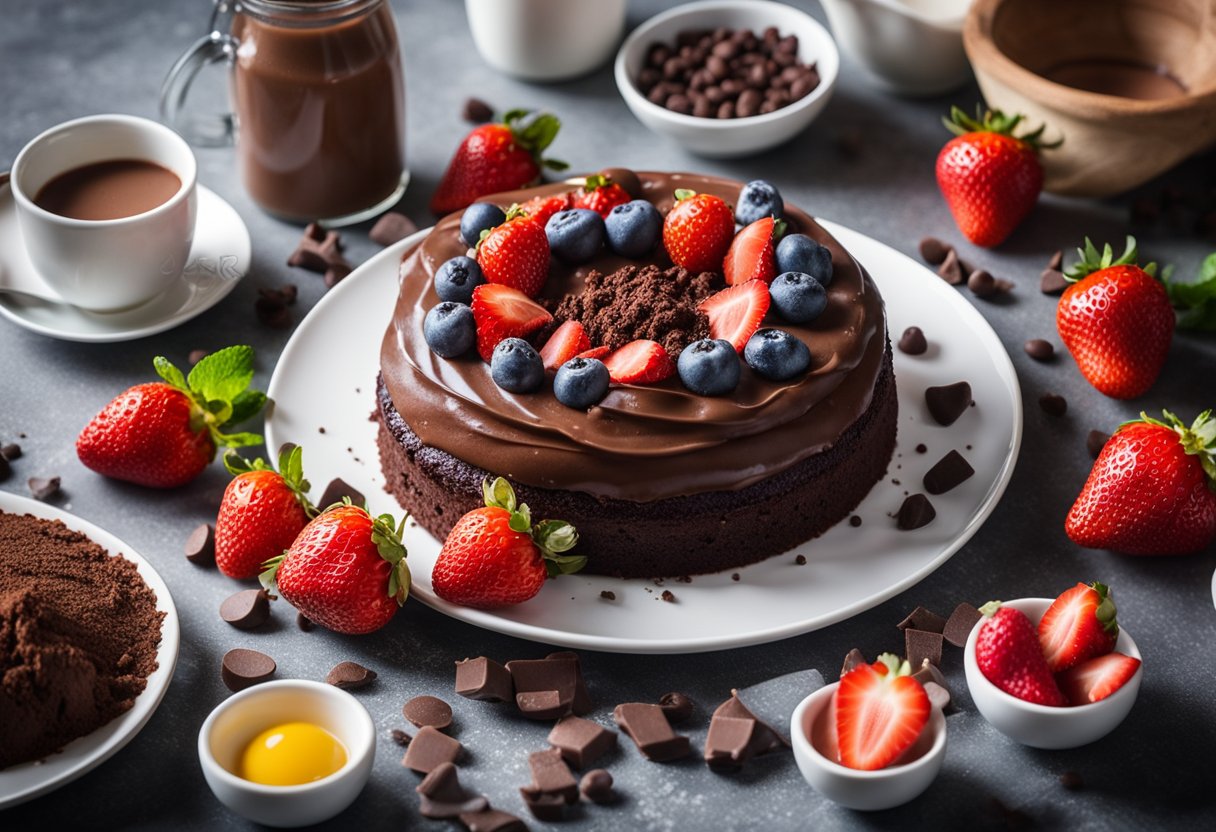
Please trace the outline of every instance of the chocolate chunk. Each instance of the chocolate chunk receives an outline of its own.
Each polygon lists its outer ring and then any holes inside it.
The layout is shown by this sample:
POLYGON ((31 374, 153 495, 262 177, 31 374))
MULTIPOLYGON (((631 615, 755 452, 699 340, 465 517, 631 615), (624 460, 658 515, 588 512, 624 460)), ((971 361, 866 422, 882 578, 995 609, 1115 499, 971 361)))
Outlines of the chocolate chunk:
POLYGON ((417 232, 419 228, 414 221, 407 216, 397 212, 389 211, 380 217, 369 232, 369 238, 379 245, 387 247, 396 243, 417 232))
POLYGON ((953 248, 941 240, 930 236, 921 239, 918 247, 920 255, 925 261, 931 265, 941 265, 953 248))
POLYGON ((860 665, 867 664, 864 654, 857 648, 852 648, 844 659, 840 673, 841 678, 860 665))
POLYGON ((395 744, 401 747, 408 747, 413 736, 401 729, 392 729, 390 732, 390 737, 395 744))
POLYGON ((560 795, 547 793, 532 787, 521 787, 519 791, 524 802, 531 813, 536 819, 547 822, 560 822, 565 820, 565 808, 567 804, 564 798, 560 795))
POLYGON ((926 453, 928 449, 926 445, 922 443, 920 443, 915 447, 915 451, 920 454, 926 453))
POLYGON ((333 667, 326 676, 326 683, 345 690, 359 689, 369 685, 378 677, 376 672, 355 662, 349 661, 343 661, 333 667))
POLYGON ((1031 339, 1025 342, 1024 347, 1026 354, 1035 360, 1043 362, 1051 360, 1054 356, 1054 347, 1050 342, 1043 339, 1031 339))
POLYGON ((1111 436, 1103 431, 1095 430, 1091 430, 1087 436, 1086 443, 1088 451, 1092 458, 1096 459, 1111 436))
POLYGON ((996 281, 988 271, 982 269, 978 269, 970 274, 967 281, 967 285, 974 295, 982 298, 992 296, 998 291, 996 281))
POLYGON ((737 690, 733 693, 753 715, 772 729, 785 743, 790 744, 790 720, 794 711, 807 695, 823 686, 824 680, 818 670, 808 669, 782 675, 742 689, 737 690))
POLYGON ((1062 270, 1063 253, 1062 250, 1057 250, 1052 255, 1045 269, 1054 270, 1062 270))
POLYGON ((1062 294, 1064 290, 1068 287, 1069 283, 1062 272, 1056 269, 1046 269, 1041 273, 1040 280, 1040 291, 1045 294, 1052 295, 1062 294))
POLYGON ((913 629, 936 633, 942 633, 947 619, 919 605, 896 626, 901 630, 913 629))
POLYGON ((1065 398, 1057 394, 1048 392, 1043 394, 1039 398, 1039 403, 1042 410, 1053 417, 1061 417, 1065 415, 1067 411, 1067 402, 1065 398))
POLYGON ((929 387, 925 392, 925 400, 931 416, 939 424, 943 426, 952 425, 970 405, 972 400, 972 392, 969 383, 962 381, 950 385, 929 387))
POLYGON ((912 667, 919 667, 926 661, 939 666, 941 662, 944 637, 941 633, 920 630, 909 628, 904 631, 906 655, 907 659, 912 667))
POLYGON ((283 329, 289 327, 292 322, 290 313, 285 305, 280 302, 263 297, 258 297, 255 302, 255 313, 259 322, 272 329, 283 329))
POLYGON ((444 730, 452 724, 452 710, 450 705, 438 697, 427 695, 422 695, 412 698, 403 705, 403 714, 411 723, 420 728, 429 726, 437 730, 444 730))
POLYGON ((948 689, 940 685, 933 681, 923 682, 923 687, 932 707, 936 707, 940 710, 944 711, 950 706, 951 700, 951 695, 948 689))
POLYGON ((494 119, 494 111, 492 106, 483 100, 474 97, 470 97, 465 100, 462 110, 462 116, 465 121, 476 124, 481 124, 489 122, 494 119))
POLYGON ((366 498, 360 491, 340 478, 335 478, 329 482, 316 504, 318 508, 322 511, 336 504, 343 502, 344 498, 349 498, 353 505, 362 507, 366 505, 366 498))
POLYGON ((578 784, 566 763, 561 749, 551 748, 530 753, 528 759, 533 780, 531 789, 544 794, 558 796, 567 806, 578 802, 578 784))
POLYGON ((948 683, 938 665, 931 662, 924 658, 919 665, 912 665, 917 668, 913 673, 912 676, 923 685, 931 682, 935 683, 944 688, 948 688, 948 683))
POLYGON ((22 450, 19 444, 13 443, 8 443, 0 447, 0 455, 7 461, 14 461, 22 456, 22 450))
POLYGON ((616 595, 613 591, 605 590, 600 592, 600 598, 607 601, 616 601, 616 595))
POLYGON ((29 478, 27 484, 33 498, 40 501, 47 501, 59 494, 61 481, 60 477, 55 476, 50 478, 36 477, 29 478))
POLYGON ((660 599, 665 602, 672 603, 676 602, 676 596, 669 590, 665 590, 660 594, 660 599))
POLYGON ((615 794, 613 790, 613 776, 604 769, 594 769, 584 774, 579 783, 580 792, 585 798, 596 804, 607 804, 615 801, 615 794))
POLYGON ((456 662, 456 672, 455 691, 458 695, 475 700, 500 702, 514 700, 514 689, 511 675, 503 665, 485 657, 479 657, 456 662))
POLYGON ((577 656, 571 652, 556 653, 539 660, 516 660, 507 663, 506 668, 510 674, 514 685, 516 703, 523 715, 535 719, 555 719, 569 713, 584 714, 591 710, 577 656))
POLYGON ((661 696, 658 704, 671 724, 679 724, 690 718, 695 707, 695 703, 687 696, 678 692, 669 692, 661 696))
POLYGON ((965 645, 971 631, 982 616, 978 609, 969 603, 963 602, 958 605, 948 619, 943 632, 945 640, 954 646, 961 647, 965 645))
POLYGON ((452 762, 444 762, 432 769, 414 789, 420 796, 420 813, 425 817, 433 819, 453 819, 464 813, 479 812, 489 808, 489 800, 484 796, 474 794, 464 788, 459 781, 458 769, 452 762))
POLYGON ((1078 773, 1074 771, 1066 771, 1060 775, 1060 782, 1063 787, 1071 791, 1081 791, 1084 787, 1084 782, 1082 776, 1078 773))
POLYGON ((964 457, 955 450, 951 450, 928 471, 923 478, 923 483, 927 492, 932 495, 938 495, 943 494, 951 490, 974 475, 974 470, 964 457))
POLYGON ((738 582, 742 579, 740 573, 736 572, 731 574, 731 580, 734 582, 738 582))
POLYGON ((931 522, 936 516, 935 510, 925 495, 918 493, 907 497, 902 504, 897 515, 897 526, 900 530, 909 531, 921 528, 931 522))
POLYGON ((490 808, 479 812, 459 814, 459 821, 466 826, 469 832, 527 832, 527 827, 518 817, 496 809, 490 808))
POLYGON ((192 367, 197 364, 210 353, 208 350, 200 349, 194 349, 188 355, 188 361, 192 367))
POLYGON ((572 651, 558 651, 547 655, 545 659, 550 660, 573 661, 575 668, 575 689, 572 710, 576 715, 583 715, 593 710, 593 705, 581 671, 581 666, 578 654, 572 651))
POLYGON ((304 632, 311 632, 315 626, 313 622, 301 613, 297 613, 297 618, 296 622, 299 629, 304 632))
POLYGON ((768 753, 784 746, 784 742, 771 727, 756 717, 736 695, 730 697, 713 712, 705 744, 703 756, 709 767, 716 771, 737 771, 751 758, 768 753))
POLYGON ((950 285, 957 285, 963 282, 963 267, 955 251, 951 248, 937 270, 937 274, 950 285))
POLYGON ((898 349, 904 353, 910 355, 920 355, 926 352, 927 348, 927 340, 921 328, 915 326, 911 326, 905 329, 898 343, 898 349))
POLYGON ((443 763, 455 763, 459 758, 463 749, 463 744, 430 726, 423 726, 411 740, 402 762, 403 766, 426 775, 443 763))
POLYGON ((209 524, 204 523, 194 528, 187 539, 184 548, 185 557, 191 562, 200 565, 214 564, 215 554, 214 528, 209 524))
POLYGON ((263 589, 249 589, 235 593, 223 601, 220 607, 220 615, 223 620, 238 629, 249 630, 262 626, 270 618, 270 595, 263 589))
POLYGON ((648 759, 655 762, 664 762, 687 756, 691 751, 688 737, 675 734, 660 706, 647 703, 624 703, 615 708, 613 714, 615 722, 635 743, 642 754, 648 759))
POLYGON ((581 770, 617 745, 617 734, 604 728, 595 722, 572 715, 568 715, 558 720, 548 736, 548 742, 559 750, 567 763, 581 770))
POLYGON ((323 275, 332 264, 345 264, 349 267, 342 255, 343 244, 339 233, 335 231, 327 231, 315 222, 307 225, 296 249, 288 258, 287 265, 306 269, 323 275))
POLYGON ((236 692, 270 679, 276 670, 276 663, 270 656, 254 650, 242 648, 234 648, 226 653, 222 659, 221 672, 223 682, 231 691, 236 692))

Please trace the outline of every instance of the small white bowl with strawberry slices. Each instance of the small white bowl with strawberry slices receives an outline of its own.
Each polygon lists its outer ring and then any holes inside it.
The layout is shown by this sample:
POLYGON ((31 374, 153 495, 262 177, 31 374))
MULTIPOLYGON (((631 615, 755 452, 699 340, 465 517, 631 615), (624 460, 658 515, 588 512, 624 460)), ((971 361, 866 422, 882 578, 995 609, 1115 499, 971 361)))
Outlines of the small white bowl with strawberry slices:
POLYGON ((1132 637, 1117 624, 1113 602, 1105 585, 1079 583, 1056 598, 1026 598, 989 604, 980 609, 986 615, 973 629, 964 648, 965 677, 976 708, 999 731, 1021 744, 1044 749, 1076 748, 1099 740, 1120 725, 1135 703, 1143 674, 1141 655, 1132 637))

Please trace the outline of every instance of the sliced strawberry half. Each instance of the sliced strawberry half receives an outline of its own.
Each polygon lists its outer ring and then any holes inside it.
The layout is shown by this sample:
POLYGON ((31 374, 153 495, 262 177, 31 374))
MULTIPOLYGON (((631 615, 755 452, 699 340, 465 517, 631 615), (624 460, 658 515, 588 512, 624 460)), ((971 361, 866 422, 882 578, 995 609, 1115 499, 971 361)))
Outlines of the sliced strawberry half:
POLYGON ((494 349, 500 341, 510 337, 525 337, 551 321, 553 316, 546 310, 519 290, 502 284, 486 283, 474 288, 471 306, 475 322, 479 354, 487 362, 491 359, 494 349))
POLYGON ((519 206, 520 210, 539 223, 542 229, 553 215, 572 206, 573 192, 550 196, 539 196, 531 198, 519 206))
POLYGON ((1085 705, 1107 698, 1129 681, 1141 665, 1140 659, 1116 652, 1112 652, 1085 661, 1057 675, 1057 683, 1072 706, 1085 705))
POLYGON ((931 707, 928 697, 921 684, 912 678, 909 664, 892 654, 884 654, 872 665, 861 664, 841 678, 836 695, 836 733, 841 765, 860 770, 877 770, 890 765, 917 740, 928 721, 931 707))
POLYGON ((676 370, 675 364, 663 346, 656 341, 643 339, 630 342, 603 359, 612 382, 624 384, 649 384, 661 381, 672 376, 676 370))
POLYGON ((602 360, 612 352, 610 348, 606 346, 597 346, 581 352, 574 357, 578 358, 602 360))
POLYGON ((591 348, 591 343, 582 324, 575 320, 568 320, 561 324, 552 334, 540 351, 540 355, 545 369, 554 372, 566 362, 591 348))
POLYGON ((759 327, 769 308, 770 300, 768 285, 763 280, 753 279, 741 284, 732 286, 713 295, 701 302, 698 308, 709 318, 711 338, 728 340, 740 354, 752 335, 759 327))
POLYGON ((1038 637, 1047 663, 1052 672, 1058 672, 1074 666, 1087 659, 1109 653, 1114 647, 1118 633, 1115 603, 1110 596, 1108 587, 1100 583, 1087 584, 1079 583, 1057 597, 1043 615, 1037 628, 1038 637))
POLYGON ((734 238, 723 261, 723 274, 728 285, 739 285, 755 279, 770 283, 776 275, 776 271, 773 239, 776 220, 770 216, 756 221, 743 228, 734 238))

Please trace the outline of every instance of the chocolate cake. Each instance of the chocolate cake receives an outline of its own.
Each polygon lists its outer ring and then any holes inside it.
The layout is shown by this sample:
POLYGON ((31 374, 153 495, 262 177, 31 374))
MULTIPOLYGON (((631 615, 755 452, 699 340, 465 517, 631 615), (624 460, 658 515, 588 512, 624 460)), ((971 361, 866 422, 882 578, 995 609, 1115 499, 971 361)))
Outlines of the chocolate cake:
MULTIPOLYGON (((629 577, 677 576, 722 571, 765 559, 817 536, 848 516, 885 472, 895 445, 897 401, 884 306, 875 286, 862 267, 807 214, 786 203, 787 233, 804 233, 831 250, 833 269, 826 311, 809 324, 789 324, 770 312, 764 323, 790 331, 811 349, 810 371, 784 382, 767 381, 745 366, 737 389, 723 397, 698 396, 673 377, 652 385, 613 384, 605 400, 583 412, 561 405, 548 384, 536 394, 510 394, 494 385, 487 365, 475 355, 447 360, 430 352, 423 336, 422 318, 438 301, 432 276, 443 262, 468 250, 459 237, 460 213, 449 216, 403 258, 397 306, 382 345, 377 394, 380 421, 378 443, 387 488, 424 528, 442 540, 462 514, 482 504, 481 482, 490 474, 507 477, 535 517, 564 519, 577 526, 588 572, 629 577)), ((658 341, 674 356, 691 341, 705 337, 707 323, 695 305, 726 285, 720 273, 691 274, 673 266, 660 243, 647 258, 630 260, 605 251, 590 264, 573 267, 554 262, 539 301, 554 313, 554 323, 531 338, 538 345, 563 320, 580 320, 596 346, 616 347, 639 337, 658 341)), ((641 195, 666 215, 678 188, 717 195, 734 205, 743 183, 689 174, 637 173, 641 195)), ((544 194, 561 194, 576 185, 563 183, 487 198, 504 207, 544 194)), ((618 181, 633 181, 631 172, 620 172, 618 181)))

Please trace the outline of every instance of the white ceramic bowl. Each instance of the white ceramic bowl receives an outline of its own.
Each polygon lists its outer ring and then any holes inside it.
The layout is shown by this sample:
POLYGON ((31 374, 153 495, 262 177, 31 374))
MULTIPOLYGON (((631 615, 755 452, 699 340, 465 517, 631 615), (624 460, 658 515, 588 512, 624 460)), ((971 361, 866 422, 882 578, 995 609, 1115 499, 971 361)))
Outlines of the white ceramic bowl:
POLYGON ((522 79, 536 81, 558 81, 583 75, 607 62, 624 29, 626 17, 626 0, 466 0, 467 16, 474 42, 483 59, 494 69, 522 79))
MULTIPOLYGON (((964 665, 967 684, 977 710, 999 731, 1021 744, 1044 749, 1074 748, 1094 742, 1109 733, 1121 723, 1135 703, 1143 673, 1143 664, 1123 687, 1101 701, 1085 705, 1066 707, 1051 707, 1023 701, 1001 690, 988 680, 979 669, 975 655, 977 636, 984 619, 971 631, 964 649, 964 665)), ((1024 612, 1036 626, 1053 600, 1046 598, 1023 598, 1002 603, 1024 612)), ((1140 660, 1141 655, 1134 641, 1121 625, 1114 650, 1140 660)))
POLYGON ((929 721, 921 735, 897 763, 881 770, 867 771, 852 769, 840 764, 820 750, 834 748, 834 730, 831 706, 839 681, 814 692, 797 707, 791 719, 791 737, 796 763, 807 782, 826 797, 848 808, 865 811, 874 811, 892 808, 913 800, 929 787, 941 769, 946 749, 946 721, 940 709, 931 708, 929 721))
POLYGON ((640 121, 655 132, 669 136, 694 153, 705 157, 728 158, 752 155, 785 142, 804 130, 820 113, 830 98, 838 76, 839 54, 829 32, 806 13, 787 5, 766 0, 709 0, 678 6, 652 18, 633 31, 619 50, 615 64, 615 81, 628 107, 640 121), (744 118, 726 119, 702 118, 673 112, 649 101, 633 83, 644 64, 647 52, 654 43, 674 43, 678 34, 686 30, 711 30, 721 26, 759 31, 774 25, 783 36, 796 35, 799 41, 799 58, 806 64, 816 63, 821 83, 804 98, 773 112, 744 118))
POLYGON ((215 708, 206 719, 199 733, 198 752, 206 782, 219 800, 231 810, 255 822, 274 827, 297 827, 318 823, 336 815, 352 803, 368 781, 374 759, 375 733, 373 722, 366 709, 351 694, 331 685, 307 680, 280 680, 259 684, 231 696, 215 708), (331 732, 347 749, 347 762, 339 771, 318 781, 295 786, 269 786, 251 782, 234 774, 241 752, 256 735, 277 724, 297 720, 313 723, 331 732))

